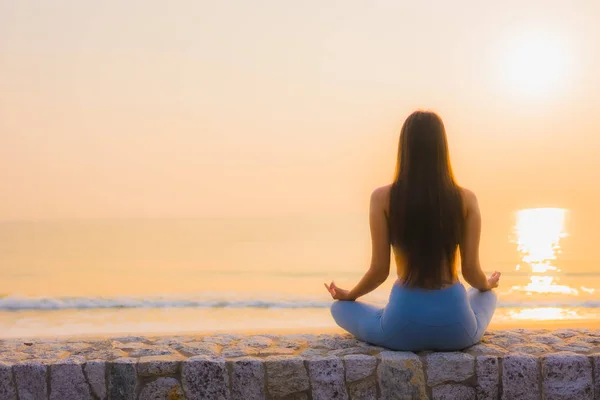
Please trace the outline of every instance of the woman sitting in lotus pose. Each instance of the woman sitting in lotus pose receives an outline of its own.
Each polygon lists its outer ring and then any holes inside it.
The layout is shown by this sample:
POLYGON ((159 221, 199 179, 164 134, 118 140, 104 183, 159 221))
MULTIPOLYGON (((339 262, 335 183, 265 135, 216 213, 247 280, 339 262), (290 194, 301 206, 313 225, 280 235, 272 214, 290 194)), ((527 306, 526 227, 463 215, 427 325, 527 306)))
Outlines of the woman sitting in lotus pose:
POLYGON ((457 185, 452 172, 445 129, 442 120, 435 113, 418 111, 410 115, 404 123, 400 135, 396 173, 392 184, 378 188, 372 193, 370 203, 370 226, 372 242, 372 255, 370 269, 352 290, 345 290, 336 286, 334 282, 325 286, 335 301, 331 307, 331 313, 338 325, 364 341, 396 350, 412 351, 425 350, 459 350, 479 342, 490 322, 496 306, 496 295, 491 289, 498 286, 500 273, 494 272, 488 279, 483 272, 479 260, 481 218, 476 196, 470 191, 457 185), (379 286, 389 277, 391 248, 397 267, 398 280, 394 284, 386 306, 382 309, 356 300, 379 286), (468 292, 459 280, 455 263, 460 249, 462 277, 472 286, 468 292))

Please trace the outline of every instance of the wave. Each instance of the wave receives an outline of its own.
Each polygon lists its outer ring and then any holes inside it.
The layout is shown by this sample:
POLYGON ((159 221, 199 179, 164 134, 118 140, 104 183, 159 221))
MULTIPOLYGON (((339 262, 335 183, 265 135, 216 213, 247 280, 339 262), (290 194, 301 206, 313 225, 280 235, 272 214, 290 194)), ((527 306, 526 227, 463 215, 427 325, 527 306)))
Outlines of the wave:
POLYGON ((295 301, 291 300, 277 301, 251 300, 227 300, 223 299, 211 300, 181 299, 155 298, 90 298, 86 297, 64 298, 25 298, 8 296, 10 297, 0 298, 0 310, 9 311, 34 310, 61 310, 118 309, 141 308, 278 308, 295 309, 318 308, 328 308, 332 302, 314 301, 295 301))
MULTIPOLYGON (((169 308, 244 309, 254 308, 263 309, 323 309, 331 307, 331 301, 319 301, 307 299, 259 300, 208 299, 178 298, 146 298, 124 297, 107 298, 103 297, 42 297, 32 298, 12 296, 0 297, 0 311, 69 310, 118 309, 165 309, 169 308)), ((575 308, 600 308, 600 301, 573 301, 563 300, 549 301, 539 300, 537 301, 499 301, 498 306, 500 308, 564 307, 575 308)), ((385 301, 373 303, 381 306, 385 305, 385 301)))

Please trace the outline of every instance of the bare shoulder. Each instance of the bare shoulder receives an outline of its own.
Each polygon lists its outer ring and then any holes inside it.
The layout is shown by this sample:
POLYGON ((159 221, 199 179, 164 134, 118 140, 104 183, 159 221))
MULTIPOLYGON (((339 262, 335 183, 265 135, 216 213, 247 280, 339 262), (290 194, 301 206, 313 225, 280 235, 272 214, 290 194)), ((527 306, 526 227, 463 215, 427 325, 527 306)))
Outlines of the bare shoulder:
POLYGON ((375 202, 379 204, 385 204, 389 202, 390 192, 392 184, 390 184, 376 188, 372 193, 371 196, 371 202, 375 202))
POLYGON ((383 211, 386 215, 388 214, 390 197, 391 184, 383 186, 377 188, 372 192, 370 200, 370 207, 371 211, 383 211))
POLYGON ((467 212, 472 211, 476 211, 479 209, 477 196, 476 196, 474 192, 466 188, 461 187, 460 189, 463 201, 464 207, 467 212))

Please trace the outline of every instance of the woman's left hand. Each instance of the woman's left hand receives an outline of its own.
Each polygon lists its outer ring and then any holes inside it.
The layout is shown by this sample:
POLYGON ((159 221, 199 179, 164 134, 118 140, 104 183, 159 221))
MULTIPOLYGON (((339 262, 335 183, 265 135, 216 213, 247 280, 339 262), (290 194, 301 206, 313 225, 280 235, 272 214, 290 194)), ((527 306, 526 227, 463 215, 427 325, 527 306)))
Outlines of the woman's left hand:
POLYGON ((323 283, 328 291, 331 295, 333 299, 345 301, 351 301, 356 300, 349 296, 349 290, 342 289, 336 286, 334 282, 332 281, 330 285, 327 285, 327 283, 323 283))

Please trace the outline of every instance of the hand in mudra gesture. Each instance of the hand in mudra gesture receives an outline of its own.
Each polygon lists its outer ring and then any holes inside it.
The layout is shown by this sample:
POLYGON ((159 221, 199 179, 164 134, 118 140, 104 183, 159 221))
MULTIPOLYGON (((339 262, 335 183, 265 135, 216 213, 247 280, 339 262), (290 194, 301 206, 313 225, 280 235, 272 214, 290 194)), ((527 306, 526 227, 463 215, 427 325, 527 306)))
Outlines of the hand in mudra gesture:
POLYGON ((342 289, 336 286, 333 280, 329 286, 326 282, 324 285, 328 291, 331 295, 333 299, 345 301, 350 301, 355 300, 351 298, 349 294, 349 290, 342 289))
POLYGON ((489 289, 493 289, 498 287, 499 283, 499 278, 500 280, 501 273, 497 271, 494 271, 490 277, 488 279, 488 283, 489 289))

